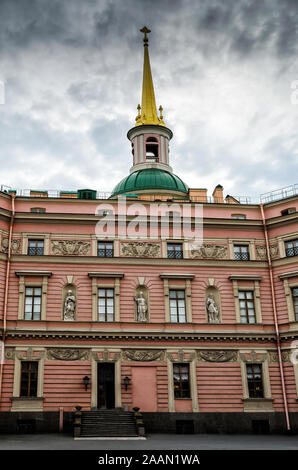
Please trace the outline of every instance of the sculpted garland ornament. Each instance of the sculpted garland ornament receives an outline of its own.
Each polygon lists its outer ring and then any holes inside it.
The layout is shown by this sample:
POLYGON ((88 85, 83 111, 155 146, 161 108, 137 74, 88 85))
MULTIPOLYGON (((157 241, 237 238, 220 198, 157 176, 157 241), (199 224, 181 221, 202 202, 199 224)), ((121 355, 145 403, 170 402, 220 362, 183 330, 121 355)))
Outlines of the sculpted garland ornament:
POLYGON ((89 360, 90 356, 89 351, 77 349, 62 349, 57 348, 53 349, 48 349, 47 354, 48 359, 51 360, 55 359, 58 360, 70 361, 81 360, 89 360))
MULTIPOLYGON (((11 244, 11 250, 12 254, 18 254, 20 253, 21 245, 21 240, 19 239, 12 239, 11 244)), ((1 247, 1 251, 5 253, 9 252, 8 251, 9 239, 7 238, 2 238, 1 247)))
POLYGON ((160 245, 156 243, 138 242, 124 242, 120 244, 121 248, 121 256, 138 257, 159 257, 160 255, 160 245))
POLYGON ((163 351, 157 351, 137 350, 125 350, 127 351, 123 351, 123 359, 126 360, 136 361, 149 362, 159 360, 163 360, 163 355, 164 355, 163 351))
POLYGON ((217 350, 213 351, 198 351, 198 359, 207 362, 232 362, 237 361, 237 351, 226 351, 224 350, 220 351, 217 350))
POLYGON ((193 248, 192 246, 191 253, 192 258, 214 258, 219 259, 226 258, 227 256, 227 247, 223 245, 207 244, 203 244, 202 246, 198 248, 193 248))
POLYGON ((89 255, 90 253, 90 243, 88 242, 79 241, 65 240, 54 240, 51 245, 52 247, 52 253, 55 255, 89 255))

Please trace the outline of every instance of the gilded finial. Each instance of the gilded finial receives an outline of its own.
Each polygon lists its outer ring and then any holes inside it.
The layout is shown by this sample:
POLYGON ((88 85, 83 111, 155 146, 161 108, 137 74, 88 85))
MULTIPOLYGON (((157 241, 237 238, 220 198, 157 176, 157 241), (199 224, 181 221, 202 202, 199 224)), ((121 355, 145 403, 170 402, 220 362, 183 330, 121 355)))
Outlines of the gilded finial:
POLYGON ((152 31, 145 26, 141 29, 140 28, 140 32, 144 33, 144 39, 143 37, 144 45, 144 46, 148 45, 148 39, 147 34, 148 34, 152 31))
MULTIPOLYGON (((160 108, 160 118, 158 117, 157 112, 154 91, 153 83, 150 64, 149 53, 149 47, 144 47, 144 55, 143 76, 142 99, 142 104, 137 106, 138 114, 136 118, 136 126, 147 125, 154 125, 165 126, 162 115, 162 108, 160 108)), ((144 41, 144 46, 148 46, 148 39, 147 35, 152 31, 145 26, 139 31, 144 34, 143 43, 144 41)))

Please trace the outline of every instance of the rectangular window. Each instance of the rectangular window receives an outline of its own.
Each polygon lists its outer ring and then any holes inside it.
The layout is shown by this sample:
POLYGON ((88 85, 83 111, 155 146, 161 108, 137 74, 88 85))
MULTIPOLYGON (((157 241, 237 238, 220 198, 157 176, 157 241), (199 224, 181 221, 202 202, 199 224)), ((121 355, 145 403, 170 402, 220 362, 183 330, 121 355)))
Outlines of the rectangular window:
POLYGON ((189 368, 189 364, 173 364, 173 368, 174 390, 174 395, 175 399, 186 398, 190 398, 190 391, 189 368))
POLYGON ((178 323, 185 323, 186 321, 186 317, 185 296, 185 291, 183 290, 170 290, 169 294, 170 298, 170 310, 171 322, 178 323))
POLYGON ((99 321, 106 322, 113 322, 114 320, 114 289, 112 288, 99 288, 98 291, 98 317, 99 321))
POLYGON ((179 243, 169 243, 168 242, 167 247, 168 258, 173 259, 182 259, 183 257, 183 245, 179 243))
POLYGON ((248 386, 249 398, 263 398, 264 396, 263 388, 262 371, 262 365, 260 364, 246 364, 248 386))
POLYGON ((235 260, 239 260, 246 261, 250 259, 249 254, 249 246, 247 245, 234 245, 234 258, 235 260))
POLYGON ((285 242, 285 246, 286 256, 289 257, 298 255, 298 239, 294 239, 296 240, 287 241, 285 242))
POLYGON ((243 323, 247 323, 251 324, 256 323, 255 311, 254 304, 254 295, 253 291, 239 291, 239 295, 238 293, 239 298, 240 316, 240 322, 243 323))
POLYGON ((21 373, 20 396, 23 397, 36 397, 37 395, 38 368, 38 361, 21 361, 21 373))
POLYGON ((41 316, 41 306, 42 288, 40 287, 26 287, 25 290, 25 306, 24 319, 27 320, 40 320, 41 316))
POLYGON ((35 240, 32 239, 28 240, 28 255, 36 256, 45 254, 44 253, 44 240, 35 240))
POLYGON ((298 287, 294 288, 292 290, 293 305, 294 307, 295 321, 297 321, 298 323, 298 287))
POLYGON ((113 243, 114 242, 103 242, 99 241, 98 244, 98 248, 97 253, 98 257, 112 257, 114 256, 113 243))
POLYGON ((232 219, 246 219, 246 215, 242 214, 232 214, 232 219))

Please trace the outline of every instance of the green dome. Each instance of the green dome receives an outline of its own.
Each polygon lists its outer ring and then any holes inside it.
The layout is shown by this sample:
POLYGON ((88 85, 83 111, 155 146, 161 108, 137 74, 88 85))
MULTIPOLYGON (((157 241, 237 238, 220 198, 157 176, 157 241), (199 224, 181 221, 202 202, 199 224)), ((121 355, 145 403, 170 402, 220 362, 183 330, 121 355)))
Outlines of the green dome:
POLYGON ((177 176, 164 170, 153 168, 138 170, 123 179, 114 189, 111 196, 112 197, 122 194, 144 190, 163 190, 173 192, 177 192, 188 193, 188 186, 177 176))

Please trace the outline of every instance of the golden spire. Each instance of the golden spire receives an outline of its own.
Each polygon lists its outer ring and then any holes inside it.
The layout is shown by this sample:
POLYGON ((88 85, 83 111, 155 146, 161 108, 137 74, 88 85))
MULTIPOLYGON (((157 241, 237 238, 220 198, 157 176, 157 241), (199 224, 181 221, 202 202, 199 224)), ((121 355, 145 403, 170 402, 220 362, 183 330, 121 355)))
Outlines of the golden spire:
POLYGON ((156 105, 151 71, 149 55, 148 48, 148 39, 147 34, 151 32, 145 25, 140 31, 144 34, 144 56, 143 77, 142 100, 142 106, 138 105, 138 114, 136 118, 136 126, 145 125, 156 125, 165 126, 165 123, 163 121, 162 113, 160 113, 160 119, 157 115, 156 105))

